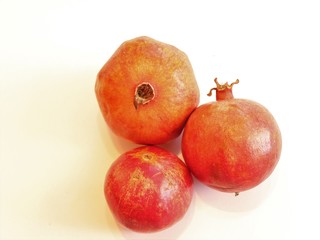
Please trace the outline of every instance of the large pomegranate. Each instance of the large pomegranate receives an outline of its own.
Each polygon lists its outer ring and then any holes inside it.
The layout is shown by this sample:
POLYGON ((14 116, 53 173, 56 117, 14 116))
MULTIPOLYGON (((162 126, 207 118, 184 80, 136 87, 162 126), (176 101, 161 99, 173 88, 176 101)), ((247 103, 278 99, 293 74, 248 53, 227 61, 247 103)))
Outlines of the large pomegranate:
POLYGON ((220 85, 215 78, 217 87, 210 91, 210 96, 212 90, 216 90, 216 97, 217 101, 204 104, 198 107, 191 115, 186 125, 182 138, 182 153, 186 163, 195 177, 205 184, 215 189, 226 192, 234 192, 237 194, 242 191, 250 189, 254 187, 266 179, 272 172, 276 166, 279 159, 282 145, 280 131, 275 119, 267 109, 258 103, 250 100, 240 99, 234 99, 232 91, 232 87, 238 80, 230 85, 227 83, 220 85))
POLYGON ((102 113, 108 125, 116 134, 134 142, 141 144, 161 144, 177 137, 181 132, 187 119, 193 110, 198 106, 199 100, 199 91, 192 67, 186 54, 175 47, 155 40, 148 37, 139 37, 123 43, 101 69, 97 76, 95 90, 98 102, 102 113))
POLYGON ((192 176, 188 169, 185 165, 176 155, 161 148, 153 146, 143 146, 124 153, 112 164, 106 175, 104 191, 107 202, 113 214, 119 223, 134 231, 145 232, 152 232, 164 229, 172 225, 181 219, 185 214, 191 202, 193 192, 192 189, 192 176))

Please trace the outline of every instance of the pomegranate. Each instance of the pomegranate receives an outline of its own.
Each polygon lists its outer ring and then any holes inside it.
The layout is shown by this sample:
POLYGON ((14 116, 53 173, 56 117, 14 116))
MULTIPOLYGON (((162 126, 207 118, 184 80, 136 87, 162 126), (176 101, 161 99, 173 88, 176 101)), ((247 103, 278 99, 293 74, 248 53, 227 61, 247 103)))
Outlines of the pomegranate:
POLYGON ((104 189, 105 197, 110 209, 117 221, 129 229, 140 232, 155 232, 166 228, 172 225, 181 219, 185 214, 191 202, 193 192, 192 187, 193 182, 191 174, 186 166, 177 156, 170 152, 161 148, 154 146, 142 146, 122 154, 111 166, 108 171, 106 176, 104 189))
POLYGON ((106 122, 115 134, 139 144, 161 144, 173 139, 180 135, 187 119, 191 113, 199 105, 199 91, 192 67, 186 54, 175 47, 155 40, 148 37, 139 37, 123 43, 106 63, 99 72, 97 76, 95 88, 96 96, 102 113, 106 122))
POLYGON ((233 85, 239 82, 238 80, 230 85, 226 83, 221 86, 215 78, 217 87, 210 90, 209 97, 211 94, 212 90, 216 90, 216 102, 212 102, 201 105, 192 113, 186 125, 182 138, 182 153, 187 165, 195 177, 205 184, 213 188, 221 191, 238 193, 252 188, 256 186, 266 179, 274 170, 280 157, 282 143, 280 131, 275 119, 267 109, 258 103, 250 100, 242 99, 237 99, 233 97, 232 89, 233 85))

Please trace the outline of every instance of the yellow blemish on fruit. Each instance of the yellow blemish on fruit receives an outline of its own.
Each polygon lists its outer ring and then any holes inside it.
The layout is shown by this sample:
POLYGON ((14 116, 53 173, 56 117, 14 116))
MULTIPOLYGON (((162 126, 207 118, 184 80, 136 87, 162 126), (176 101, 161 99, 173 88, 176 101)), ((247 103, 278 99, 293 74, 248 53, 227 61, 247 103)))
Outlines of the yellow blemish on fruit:
POLYGON ((119 207, 123 204, 129 206, 127 214, 130 216, 132 212, 138 209, 143 209, 144 207, 149 205, 149 201, 152 197, 152 194, 158 192, 156 184, 150 179, 145 177, 143 172, 141 168, 137 168, 130 174, 127 185, 126 183, 121 190, 122 194, 119 200, 119 207), (132 199, 137 199, 135 200, 132 199))
POLYGON ((127 192, 129 192, 134 194, 137 196, 143 196, 149 191, 153 191, 153 192, 157 191, 157 188, 154 182, 150 178, 146 178, 143 173, 143 171, 139 168, 137 168, 130 176, 127 189, 126 188, 127 192))

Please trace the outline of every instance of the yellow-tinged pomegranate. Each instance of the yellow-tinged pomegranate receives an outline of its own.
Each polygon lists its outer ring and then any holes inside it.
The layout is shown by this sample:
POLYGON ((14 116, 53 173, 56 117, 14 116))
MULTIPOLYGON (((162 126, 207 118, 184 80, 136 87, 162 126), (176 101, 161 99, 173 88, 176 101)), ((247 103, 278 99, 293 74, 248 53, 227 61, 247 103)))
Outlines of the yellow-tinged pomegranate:
POLYGON ((97 76, 95 88, 96 96, 102 113, 106 122, 115 134, 139 144, 162 144, 179 136, 189 116, 199 103, 199 89, 190 63, 186 54, 175 47, 158 41, 148 37, 139 37, 123 43, 106 63, 99 72, 97 76))

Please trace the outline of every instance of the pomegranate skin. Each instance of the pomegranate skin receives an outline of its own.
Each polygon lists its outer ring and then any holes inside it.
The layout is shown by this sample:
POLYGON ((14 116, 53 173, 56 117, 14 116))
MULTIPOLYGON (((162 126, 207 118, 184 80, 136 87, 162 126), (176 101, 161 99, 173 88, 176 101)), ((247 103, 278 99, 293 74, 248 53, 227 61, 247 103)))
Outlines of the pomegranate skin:
POLYGON ((99 72, 96 80, 95 91, 99 106, 105 120, 108 125, 115 134, 138 144, 162 144, 175 138, 180 135, 188 117, 191 113, 199 104, 199 89, 193 71, 192 67, 186 54, 175 47, 158 41, 148 37, 139 37, 123 43, 106 63, 99 72))
POLYGON ((238 193, 252 188, 256 186, 266 179, 273 171, 279 161, 282 145, 281 134, 278 126, 274 118, 271 114, 265 107, 258 103, 250 100, 240 99, 234 99, 230 87, 220 92, 224 94, 217 93, 217 97, 218 101, 201 105, 191 115, 186 125, 182 138, 182 154, 187 165, 195 177, 208 186, 221 191, 238 193), (231 92, 231 97, 226 97, 229 93, 225 91, 231 92))
POLYGON ((186 166, 176 155, 161 148, 153 146, 143 146, 124 153, 112 164, 107 173, 105 181, 104 192, 106 200, 111 211, 118 222, 129 229, 139 232, 153 232, 162 230, 171 226, 181 219, 185 214, 188 209, 192 199, 193 191, 193 182, 191 174, 186 166))

